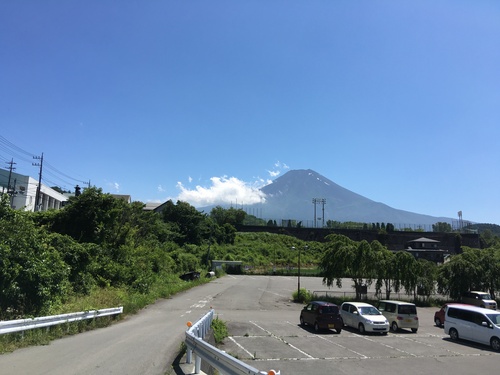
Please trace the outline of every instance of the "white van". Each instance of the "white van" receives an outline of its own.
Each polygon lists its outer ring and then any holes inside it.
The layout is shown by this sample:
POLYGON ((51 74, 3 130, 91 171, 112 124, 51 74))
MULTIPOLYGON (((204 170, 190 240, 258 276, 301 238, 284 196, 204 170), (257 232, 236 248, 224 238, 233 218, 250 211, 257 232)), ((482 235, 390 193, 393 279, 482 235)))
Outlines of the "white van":
POLYGON ((495 310, 497 309, 497 305, 496 301, 492 298, 490 294, 486 292, 476 291, 470 291, 462 294, 461 298, 461 302, 464 303, 473 305, 481 307, 495 310))
POLYGON ((450 335, 451 340, 464 339, 491 346, 496 351, 500 351, 500 312, 479 307, 462 305, 451 305, 446 308, 444 327, 445 333, 450 335))
POLYGON ((394 300, 379 300, 377 307, 380 311, 389 321, 391 329, 396 333, 399 329, 406 328, 410 329, 414 333, 418 332, 419 322, 416 305, 412 303, 394 300))

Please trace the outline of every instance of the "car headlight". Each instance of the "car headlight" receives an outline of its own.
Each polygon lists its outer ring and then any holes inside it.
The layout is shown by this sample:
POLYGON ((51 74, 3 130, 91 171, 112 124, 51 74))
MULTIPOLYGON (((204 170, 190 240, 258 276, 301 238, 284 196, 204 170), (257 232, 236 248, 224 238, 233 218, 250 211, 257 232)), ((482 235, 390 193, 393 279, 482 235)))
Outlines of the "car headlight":
POLYGON ((373 321, 368 319, 364 320, 367 322, 365 323, 372 324, 373 324, 373 321))

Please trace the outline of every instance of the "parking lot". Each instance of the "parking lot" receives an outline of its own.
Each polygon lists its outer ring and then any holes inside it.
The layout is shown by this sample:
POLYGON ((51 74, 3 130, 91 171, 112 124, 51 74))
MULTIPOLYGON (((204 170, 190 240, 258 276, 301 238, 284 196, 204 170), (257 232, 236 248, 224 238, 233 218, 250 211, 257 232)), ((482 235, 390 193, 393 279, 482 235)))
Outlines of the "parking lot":
POLYGON ((254 313, 250 320, 231 318, 227 323, 229 335, 221 349, 243 361, 262 371, 273 369, 281 371, 283 375, 307 372, 318 374, 384 374, 402 372, 406 375, 438 373, 470 374, 478 371, 497 372, 500 355, 489 347, 465 341, 452 342, 442 329, 434 325, 434 313, 438 308, 418 308, 420 326, 417 333, 413 333, 409 330, 391 331, 387 335, 375 334, 360 334, 357 330, 345 327, 340 334, 332 330, 316 332, 309 326, 302 327, 299 323, 300 307, 291 305, 289 309, 284 309, 279 312, 263 311, 254 313))

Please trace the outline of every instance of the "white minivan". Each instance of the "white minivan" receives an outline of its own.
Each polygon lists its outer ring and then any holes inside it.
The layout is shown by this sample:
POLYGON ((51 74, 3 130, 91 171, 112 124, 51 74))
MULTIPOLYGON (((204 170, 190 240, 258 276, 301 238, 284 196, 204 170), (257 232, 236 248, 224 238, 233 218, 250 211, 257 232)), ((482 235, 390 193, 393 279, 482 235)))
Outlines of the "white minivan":
POLYGON ((418 332, 419 322, 416 305, 412 303, 394 300, 379 300, 377 307, 380 311, 388 320, 393 331, 396 332, 400 329, 405 328, 409 328, 414 333, 418 332))
POLYGON ((445 333, 450 335, 451 340, 464 339, 491 346, 496 351, 500 351, 500 311, 494 311, 480 307, 463 305, 449 305, 446 309, 444 327, 445 333))

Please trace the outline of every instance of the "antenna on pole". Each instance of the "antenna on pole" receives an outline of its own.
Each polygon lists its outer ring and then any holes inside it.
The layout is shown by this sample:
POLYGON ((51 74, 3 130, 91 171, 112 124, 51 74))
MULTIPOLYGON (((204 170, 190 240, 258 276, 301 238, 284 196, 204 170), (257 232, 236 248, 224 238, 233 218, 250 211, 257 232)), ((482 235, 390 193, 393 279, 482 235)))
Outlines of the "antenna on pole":
POLYGON ((317 227, 316 220, 317 222, 316 213, 316 204, 322 204, 322 227, 325 227, 324 216, 324 207, 326 203, 326 198, 314 198, 313 197, 312 202, 314 205, 314 227, 317 227))

